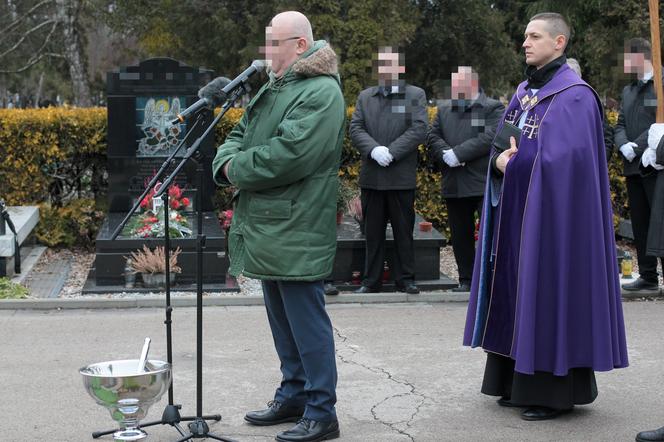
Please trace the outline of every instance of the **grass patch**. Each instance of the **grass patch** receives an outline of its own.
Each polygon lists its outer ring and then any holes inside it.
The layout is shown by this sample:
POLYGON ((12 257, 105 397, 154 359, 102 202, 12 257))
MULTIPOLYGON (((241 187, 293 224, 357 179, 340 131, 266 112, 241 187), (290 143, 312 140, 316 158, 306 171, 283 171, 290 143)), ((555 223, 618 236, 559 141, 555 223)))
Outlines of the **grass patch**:
POLYGON ((0 299, 23 299, 28 297, 29 291, 27 288, 19 284, 13 282, 8 279, 3 277, 4 278, 0 278, 0 299))

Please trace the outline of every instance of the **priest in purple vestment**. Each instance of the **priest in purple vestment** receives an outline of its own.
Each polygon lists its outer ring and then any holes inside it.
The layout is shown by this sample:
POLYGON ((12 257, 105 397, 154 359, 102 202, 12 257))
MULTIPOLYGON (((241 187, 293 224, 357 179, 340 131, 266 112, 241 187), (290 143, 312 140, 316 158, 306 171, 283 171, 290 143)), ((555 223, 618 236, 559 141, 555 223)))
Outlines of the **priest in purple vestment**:
POLYGON ((498 405, 524 408, 520 416, 526 420, 550 419, 572 410, 574 406, 592 403, 598 395, 595 372, 627 367, 628 363, 614 236, 606 156, 603 137, 602 108, 596 92, 567 66, 565 53, 571 30, 564 17, 555 13, 544 13, 533 16, 525 31, 526 81, 519 85, 498 126, 489 170, 463 345, 483 348, 488 354, 481 392, 498 397, 498 405))

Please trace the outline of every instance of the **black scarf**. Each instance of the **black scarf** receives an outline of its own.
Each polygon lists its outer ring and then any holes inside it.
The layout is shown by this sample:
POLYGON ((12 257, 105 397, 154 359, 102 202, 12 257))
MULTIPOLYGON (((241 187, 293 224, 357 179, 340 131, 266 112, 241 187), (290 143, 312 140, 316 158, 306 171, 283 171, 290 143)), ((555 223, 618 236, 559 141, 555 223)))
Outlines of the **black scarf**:
POLYGON ((561 66, 565 64, 567 60, 565 55, 561 55, 560 57, 550 62, 538 70, 535 66, 528 66, 525 71, 528 81, 525 89, 530 89, 532 88, 539 89, 549 82, 561 66))

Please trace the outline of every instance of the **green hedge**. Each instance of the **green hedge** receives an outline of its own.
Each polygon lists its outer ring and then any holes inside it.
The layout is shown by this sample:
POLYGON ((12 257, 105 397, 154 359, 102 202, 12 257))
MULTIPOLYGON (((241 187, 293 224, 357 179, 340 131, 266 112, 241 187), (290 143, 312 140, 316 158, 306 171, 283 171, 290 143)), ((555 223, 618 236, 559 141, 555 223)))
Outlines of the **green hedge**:
MULTIPOLYGON (((52 246, 91 245, 99 225, 101 213, 106 206, 106 108, 71 109, 62 108, 23 110, 0 110, 0 184, 0 196, 12 205, 27 204, 40 204, 42 208, 42 221, 37 231, 41 240, 52 246)), ((447 231, 447 215, 445 206, 440 194, 441 177, 424 147, 418 149, 419 160, 417 180, 416 211, 431 222, 439 229, 447 231)), ((620 176, 621 166, 619 158, 615 154, 610 163, 611 188, 616 216, 626 216, 626 194, 624 178, 620 176)), ((339 175, 351 185, 357 186, 360 165, 359 156, 346 135, 339 175)), ((243 115, 243 109, 231 109, 214 130, 218 145, 243 115)), ((230 196, 228 189, 220 189, 214 197, 220 210, 226 209, 230 196)), ((430 119, 435 116, 435 107, 429 110, 430 119)), ((609 115, 609 121, 615 123, 615 115, 609 115)), ((349 120, 353 110, 349 107, 347 114, 349 120)))

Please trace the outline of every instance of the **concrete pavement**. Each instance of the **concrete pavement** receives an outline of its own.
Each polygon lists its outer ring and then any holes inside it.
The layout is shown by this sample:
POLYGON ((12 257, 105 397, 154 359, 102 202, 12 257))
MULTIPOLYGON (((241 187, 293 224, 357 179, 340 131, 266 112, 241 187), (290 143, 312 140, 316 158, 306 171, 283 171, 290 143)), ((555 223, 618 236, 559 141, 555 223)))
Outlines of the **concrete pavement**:
MULTIPOLYGON (((520 420, 516 409, 499 408, 493 399, 479 394, 485 356, 482 352, 460 346, 466 303, 342 305, 328 306, 335 328, 339 370, 338 409, 343 441, 631 441, 638 430, 664 426, 664 301, 624 302, 631 368, 596 374, 600 394, 594 405, 578 407, 574 413, 553 421, 534 423, 520 420)), ((2 387, 0 441, 89 441, 91 431, 113 427, 109 413, 94 402, 85 392, 77 369, 89 363, 138 357, 144 336, 152 337, 151 358, 166 358, 163 309, 111 309, 103 310, 0 310, 0 383, 2 387)), ((261 407, 270 399, 280 375, 264 310, 262 306, 206 307, 204 314, 204 413, 222 413, 222 422, 210 426, 216 434, 242 441, 267 441, 290 424, 273 427, 251 427, 243 422, 244 411, 261 407)), ((195 413, 195 308, 179 307, 174 310, 174 388, 176 402, 183 404, 183 415, 195 413)), ((176 441, 179 435, 171 427, 151 427, 149 441, 176 441)), ((167 396, 150 409, 147 421, 160 416, 167 396)))

